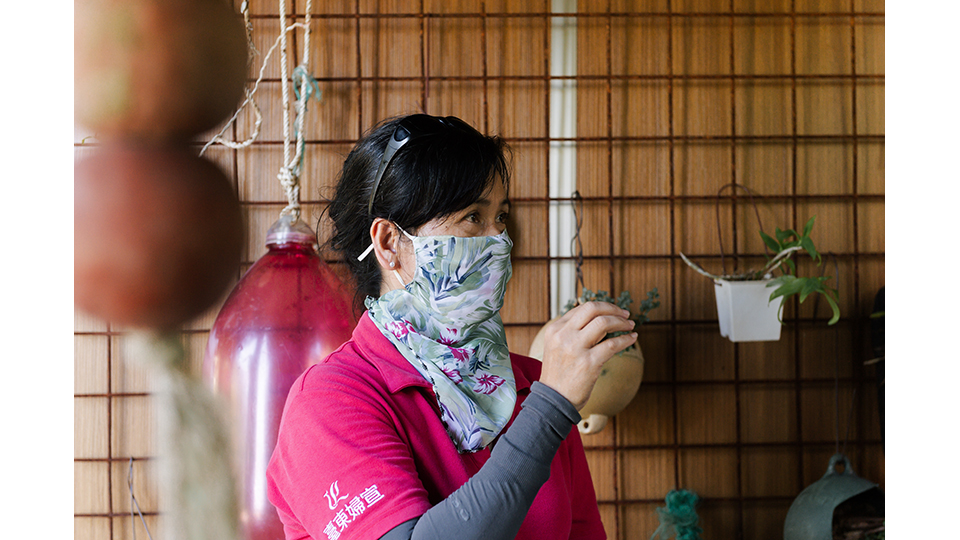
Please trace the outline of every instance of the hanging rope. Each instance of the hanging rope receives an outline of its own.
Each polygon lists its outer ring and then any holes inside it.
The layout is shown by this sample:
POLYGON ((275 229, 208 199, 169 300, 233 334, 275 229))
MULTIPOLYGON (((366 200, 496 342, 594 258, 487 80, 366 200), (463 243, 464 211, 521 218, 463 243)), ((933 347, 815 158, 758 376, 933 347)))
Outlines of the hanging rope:
MULTIPOLYGON (((253 99, 264 77, 266 67, 271 56, 280 43, 280 35, 265 55, 256 81, 253 87, 246 91, 246 98, 231 118, 223 127, 220 132, 207 142, 201 151, 200 156, 204 154, 207 149, 214 144, 219 144, 234 149, 241 149, 251 145, 259 135, 262 122, 262 114, 257 104, 253 99), (248 104, 253 106, 255 117, 254 130, 248 138, 240 142, 224 141, 223 136, 226 131, 236 120, 241 112, 248 104)), ((300 28, 305 28, 304 23, 296 23, 285 28, 287 32, 300 28)))
MULTIPOLYGON (((287 25, 287 0, 279 0, 279 36, 265 56, 257 79, 252 89, 247 91, 245 100, 226 124, 200 151, 201 157, 210 146, 218 143, 233 149, 246 148, 259 136, 262 123, 262 113, 253 98, 264 76, 265 68, 270 57, 278 45, 281 50, 280 59, 283 137, 283 161, 277 177, 287 197, 287 206, 280 212, 281 216, 290 215, 295 222, 300 216, 299 177, 302 171, 305 146, 304 127, 308 101, 312 96, 319 101, 321 94, 317 81, 308 71, 310 47, 312 0, 306 0, 304 22, 287 25), (252 134, 245 140, 238 142, 224 141, 223 134, 236 120, 240 111, 251 103, 256 117, 252 134), (292 79, 288 74, 288 54, 287 33, 296 28, 304 30, 303 51, 300 64, 293 70, 292 79), (288 81, 294 86, 296 105, 295 125, 291 126, 288 81), (291 150, 291 127, 296 134, 296 141, 291 150)), ((243 2, 241 9, 250 30, 247 2, 243 2)), ((256 51, 248 34, 248 41, 252 50, 256 51)))
POLYGON ((312 10, 312 0, 306 0, 304 27, 304 50, 300 64, 294 71, 293 81, 297 98, 295 126, 296 137, 295 152, 291 158, 289 106, 289 91, 287 87, 288 74, 287 69, 286 20, 286 0, 279 0, 281 45, 282 50, 281 61, 281 72, 283 112, 283 131, 284 135, 283 154, 283 164, 277 176, 286 193, 288 204, 281 212, 280 216, 291 215, 294 222, 300 218, 299 183, 304 147, 304 125, 307 101, 311 95, 319 96, 315 79, 308 74, 310 43, 310 21, 312 10), (298 92, 295 88, 298 78, 300 83, 298 92))
POLYGON ((652 534, 651 539, 669 540, 671 537, 677 540, 701 540, 700 534, 704 531, 699 525, 699 518, 696 511, 696 507, 700 497, 693 491, 682 489, 673 489, 665 497, 666 506, 655 508, 661 525, 652 534))
POLYGON ((253 57, 260 54, 255 45, 253 39, 253 26, 249 14, 249 0, 244 0, 240 6, 240 10, 243 17, 248 46, 251 52, 248 60, 252 62, 253 57))
POLYGON ((128 473, 127 482, 130 495, 131 506, 130 508, 132 540, 136 540, 136 524, 134 510, 139 517, 143 527, 147 534, 149 540, 154 540, 146 523, 140 506, 134 494, 133 477, 133 467, 134 461, 131 456, 128 463, 128 473))
MULTIPOLYGON (((760 219, 759 211, 757 206, 753 199, 754 191, 746 186, 741 184, 733 183, 727 183, 719 189, 717 194, 716 213, 717 227, 722 269, 724 275, 727 275, 725 257, 723 249, 722 231, 720 219, 720 212, 721 194, 727 187, 731 188, 735 195, 735 188, 739 188, 747 191, 750 201, 757 219, 760 231, 763 232, 762 223, 760 219)), ((737 268, 735 263, 734 272, 737 268)))
POLYGON ((149 373, 156 414, 156 439, 158 443, 157 477, 160 481, 160 500, 165 501, 163 537, 169 539, 214 540, 239 538, 240 517, 236 497, 237 492, 230 457, 223 452, 230 444, 225 413, 216 395, 191 372, 189 359, 178 335, 171 333, 160 334, 140 332, 131 335, 131 357, 141 361, 149 373))

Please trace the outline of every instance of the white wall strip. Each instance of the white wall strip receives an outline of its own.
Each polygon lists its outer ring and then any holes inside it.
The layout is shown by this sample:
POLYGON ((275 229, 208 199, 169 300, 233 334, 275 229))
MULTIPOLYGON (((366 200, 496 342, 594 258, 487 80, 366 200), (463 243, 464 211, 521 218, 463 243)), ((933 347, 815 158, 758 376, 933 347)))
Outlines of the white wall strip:
MULTIPOLYGON (((577 89, 575 80, 551 80, 550 93, 550 138, 574 138, 577 134, 577 89)), ((577 76, 577 17, 552 17, 550 76, 577 76)), ((551 198, 570 197, 576 189, 576 171, 577 163, 576 144, 572 141, 551 141, 549 147, 549 194, 551 198)), ((568 202, 554 202, 549 205, 550 257, 572 256, 571 245, 575 231, 574 206, 568 202)), ((561 307, 576 295, 576 267, 574 261, 552 261, 550 266, 551 286, 551 317, 558 315, 561 307)), ((576 14, 577 10, 577 0, 552 0, 551 12, 576 14)))

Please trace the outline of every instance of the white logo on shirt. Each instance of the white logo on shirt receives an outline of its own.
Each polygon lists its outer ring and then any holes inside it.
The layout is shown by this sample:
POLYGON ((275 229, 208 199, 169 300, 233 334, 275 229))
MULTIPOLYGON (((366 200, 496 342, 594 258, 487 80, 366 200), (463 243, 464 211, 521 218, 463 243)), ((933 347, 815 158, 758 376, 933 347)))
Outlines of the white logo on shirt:
POLYGON ((337 507, 339 502, 347 498, 347 496, 340 496, 340 491, 338 485, 338 481, 335 481, 330 487, 328 491, 324 495, 328 502, 328 506, 330 510, 335 510, 337 507))
MULTIPOLYGON (((384 499, 384 494, 380 492, 376 485, 371 485, 356 496, 343 508, 339 509, 336 514, 325 527, 323 531, 329 540, 338 540, 343 532, 351 522, 355 521, 371 506, 384 499)), ((330 500, 339 495, 339 489, 336 481, 325 496, 330 500)), ((337 501, 346 499, 348 497, 338 497, 337 501)))

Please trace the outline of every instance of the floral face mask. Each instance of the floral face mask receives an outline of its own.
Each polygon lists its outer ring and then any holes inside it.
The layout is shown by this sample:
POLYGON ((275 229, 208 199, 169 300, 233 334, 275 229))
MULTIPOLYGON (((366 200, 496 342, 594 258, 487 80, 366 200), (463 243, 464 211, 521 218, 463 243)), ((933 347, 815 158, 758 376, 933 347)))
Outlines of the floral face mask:
POLYGON ((370 317, 407 360, 432 384, 445 428, 460 452, 475 452, 488 446, 498 435, 512 416, 517 397, 516 386, 500 313, 506 285, 512 274, 510 255, 513 244, 505 231, 499 235, 479 237, 431 236, 413 236, 403 231, 413 242, 417 267, 413 281, 376 299, 368 296, 366 303, 370 317))

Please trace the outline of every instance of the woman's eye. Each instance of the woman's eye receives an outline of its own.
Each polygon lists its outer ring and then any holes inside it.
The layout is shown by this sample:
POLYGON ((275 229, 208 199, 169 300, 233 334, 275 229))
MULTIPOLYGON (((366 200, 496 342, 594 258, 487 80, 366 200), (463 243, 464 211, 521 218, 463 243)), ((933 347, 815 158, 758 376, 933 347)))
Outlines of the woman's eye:
POLYGON ((469 214, 464 218, 468 221, 472 223, 479 223, 480 219, 478 212, 474 212, 469 214))
POLYGON ((510 215, 507 213, 502 213, 497 216, 497 222, 500 223, 505 223, 510 215))

